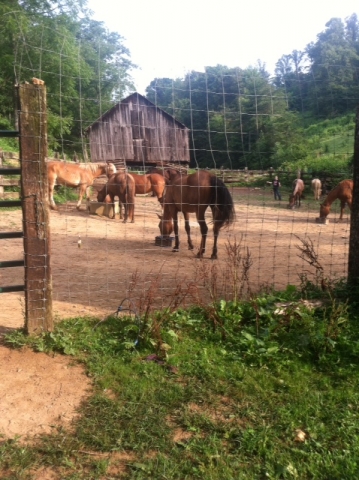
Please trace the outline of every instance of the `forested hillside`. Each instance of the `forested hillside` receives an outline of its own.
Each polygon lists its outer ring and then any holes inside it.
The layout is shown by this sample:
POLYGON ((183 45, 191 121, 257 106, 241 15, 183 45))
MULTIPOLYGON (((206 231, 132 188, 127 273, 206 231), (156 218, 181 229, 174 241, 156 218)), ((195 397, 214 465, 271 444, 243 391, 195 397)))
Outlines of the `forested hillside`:
MULTIPOLYGON (((191 129, 191 166, 238 168, 301 168, 317 171, 341 170, 349 173, 353 150, 354 118, 359 99, 359 24, 357 15, 353 13, 348 19, 331 18, 315 40, 300 51, 284 54, 277 62, 275 73, 271 76, 262 62, 244 69, 219 65, 206 67, 204 72, 191 71, 183 78, 155 78, 147 88, 146 95, 149 100, 168 112, 191 129)), ((0 4, 0 128, 10 128, 15 120, 14 84, 30 80, 33 76, 42 78, 47 84, 49 123, 49 147, 51 151, 83 154, 84 129, 114 104, 135 90, 130 73, 135 66, 120 34, 108 31, 104 24, 93 19, 86 6, 86 0, 3 0, 0 4)))
POLYGON ((233 168, 263 168, 301 164, 304 168, 314 164, 315 168, 347 168, 353 154, 353 124, 355 111, 359 101, 359 25, 357 15, 353 14, 344 21, 335 17, 328 21, 323 32, 301 52, 296 50, 289 54, 284 54, 277 62, 274 78, 270 76, 263 64, 245 69, 231 68, 221 65, 206 68, 204 73, 190 72, 182 79, 157 78, 147 89, 148 98, 192 128, 193 163, 202 166, 218 165, 233 168))

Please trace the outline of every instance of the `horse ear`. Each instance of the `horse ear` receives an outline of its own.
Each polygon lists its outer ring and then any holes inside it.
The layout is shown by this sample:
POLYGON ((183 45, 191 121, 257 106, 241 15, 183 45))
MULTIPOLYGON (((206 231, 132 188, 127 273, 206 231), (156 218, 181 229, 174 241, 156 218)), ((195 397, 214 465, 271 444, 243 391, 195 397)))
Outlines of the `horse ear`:
POLYGON ((158 214, 157 212, 158 219, 159 218, 161 221, 163 218, 163 216, 158 214))

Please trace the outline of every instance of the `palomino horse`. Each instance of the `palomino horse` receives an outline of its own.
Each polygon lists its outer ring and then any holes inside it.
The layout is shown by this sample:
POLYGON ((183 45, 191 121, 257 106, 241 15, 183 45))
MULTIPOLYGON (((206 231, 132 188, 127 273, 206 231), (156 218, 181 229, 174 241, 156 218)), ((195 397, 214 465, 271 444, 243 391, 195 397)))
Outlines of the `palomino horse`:
POLYGON ((311 185, 315 200, 320 200, 320 197, 322 193, 322 184, 320 180, 320 179, 315 178, 311 180, 311 185))
POLYGON ((305 188, 303 180, 299 179, 295 179, 293 182, 293 187, 292 192, 289 197, 289 203, 288 208, 300 207, 301 205, 301 199, 303 195, 304 188, 305 188))
POLYGON ((58 161, 48 161, 47 166, 49 197, 50 208, 56 210, 57 208, 53 196, 55 184, 65 185, 72 188, 80 187, 79 199, 76 207, 79 211, 82 200, 84 194, 86 194, 87 207, 89 206, 90 198, 90 188, 93 184, 95 178, 105 174, 109 176, 117 172, 114 164, 110 163, 70 163, 58 161))
POLYGON ((217 242, 220 229, 225 225, 229 225, 234 220, 234 207, 232 198, 229 191, 222 181, 212 174, 206 171, 197 171, 196 173, 177 177, 171 184, 167 185, 164 194, 162 201, 163 209, 163 215, 159 216, 160 220, 159 226, 162 237, 169 237, 174 229, 175 237, 175 245, 172 252, 177 252, 179 248, 178 217, 178 212, 182 212, 185 220, 185 229, 187 233, 189 249, 193 250, 193 244, 190 236, 189 213, 195 213, 200 227, 202 238, 197 257, 201 258, 205 252, 206 240, 208 229, 205 219, 205 213, 208 207, 212 209, 213 221, 214 244, 211 259, 217 259, 217 242))
POLYGON ((320 207, 320 218, 325 219, 330 212, 331 205, 335 200, 340 199, 341 207, 339 220, 342 220, 345 207, 346 203, 351 211, 352 206, 353 180, 343 180, 333 189, 329 193, 323 202, 320 207))
POLYGON ((116 196, 124 206, 125 213, 123 222, 126 223, 129 217, 131 223, 134 223, 134 213, 135 191, 135 182, 132 175, 122 172, 112 175, 108 181, 98 193, 97 198, 98 202, 104 202, 107 196, 109 196, 113 204, 116 196))
POLYGON ((159 200, 162 198, 166 183, 164 178, 161 174, 157 173, 146 174, 142 175, 130 173, 135 181, 136 194, 146 194, 152 192, 159 200))

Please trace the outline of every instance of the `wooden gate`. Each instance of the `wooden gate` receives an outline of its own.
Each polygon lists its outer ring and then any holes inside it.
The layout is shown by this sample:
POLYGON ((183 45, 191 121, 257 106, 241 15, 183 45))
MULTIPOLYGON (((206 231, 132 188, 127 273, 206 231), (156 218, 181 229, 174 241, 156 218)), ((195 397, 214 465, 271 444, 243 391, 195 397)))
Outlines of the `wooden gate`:
POLYGON ((0 168, 0 175, 21 174, 21 200, 0 201, 0 207, 21 206, 23 215, 23 232, 0 232, 0 239, 23 238, 24 248, 24 259, 0 262, 0 268, 7 268, 24 266, 24 285, 0 286, 0 293, 25 291, 25 328, 29 335, 53 330, 52 299, 51 255, 49 222, 47 169, 45 160, 47 156, 47 126, 46 103, 46 90, 44 85, 21 84, 17 86, 17 90, 19 121, 19 131, 1 131, 0 136, 19 137, 20 163, 20 168, 0 168))

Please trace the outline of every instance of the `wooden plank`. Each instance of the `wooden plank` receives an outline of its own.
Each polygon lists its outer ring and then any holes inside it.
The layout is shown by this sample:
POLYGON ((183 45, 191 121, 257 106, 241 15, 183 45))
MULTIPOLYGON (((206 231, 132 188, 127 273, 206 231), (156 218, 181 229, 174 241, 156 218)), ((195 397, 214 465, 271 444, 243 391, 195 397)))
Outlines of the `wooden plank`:
POLYGON ((23 237, 23 233, 22 231, 18 231, 16 232, 0 232, 0 239, 21 238, 23 237))
POLYGON ((0 203, 0 207, 8 208, 9 207, 21 207, 22 205, 22 201, 20 200, 1 200, 0 203))
POLYGON ((24 260, 14 260, 10 261, 0 261, 0 268, 20 267, 24 267, 24 260))
POLYGON ((24 291, 25 289, 25 285, 14 285, 12 286, 0 286, 0 293, 6 293, 24 291))
MULTIPOLYGON (((19 187, 21 184, 20 180, 14 179, 5 179, 0 177, 0 185, 1 187, 10 186, 15 186, 19 187)), ((1 190, 0 192, 1 194, 1 190)))
POLYGON ((19 116, 22 200, 24 235, 25 269, 25 329, 30 334, 39 334, 45 331, 53 331, 51 257, 49 220, 47 167, 45 160, 47 156, 47 125, 46 102, 46 87, 42 85, 20 84, 18 88, 19 96, 19 116))

